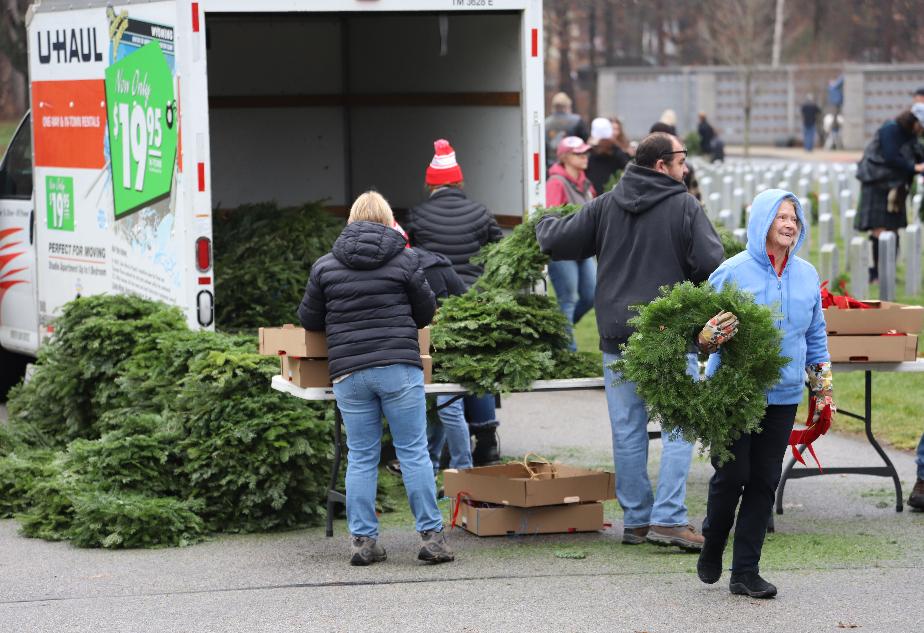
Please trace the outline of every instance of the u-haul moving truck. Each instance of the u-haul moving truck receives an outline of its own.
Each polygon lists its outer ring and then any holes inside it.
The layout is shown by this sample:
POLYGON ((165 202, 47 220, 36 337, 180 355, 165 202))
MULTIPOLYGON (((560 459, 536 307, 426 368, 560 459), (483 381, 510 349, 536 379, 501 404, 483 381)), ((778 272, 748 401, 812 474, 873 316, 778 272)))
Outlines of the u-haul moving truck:
POLYGON ((45 0, 34 4, 27 15, 31 110, 14 137, 0 168, 0 347, 31 355, 51 332, 62 305, 81 294, 131 293, 181 306, 192 328, 213 326, 212 211, 272 199, 285 206, 324 198, 332 208, 346 209, 357 194, 374 186, 398 209, 410 207, 423 198, 423 175, 437 138, 450 138, 463 166, 467 191, 498 215, 519 216, 543 201, 543 93, 541 0, 189 0, 114 3, 109 0, 45 0))

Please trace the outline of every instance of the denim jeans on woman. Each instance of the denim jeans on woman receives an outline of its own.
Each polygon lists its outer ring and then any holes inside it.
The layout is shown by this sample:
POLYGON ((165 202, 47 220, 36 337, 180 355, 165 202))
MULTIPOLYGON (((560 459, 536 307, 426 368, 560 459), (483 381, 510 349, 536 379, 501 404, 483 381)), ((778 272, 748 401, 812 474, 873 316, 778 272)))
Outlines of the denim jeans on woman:
MULTIPOLYGON (((692 459, 693 445, 680 437, 662 431, 662 449, 657 490, 653 493, 647 470, 649 441, 647 432, 648 414, 645 402, 637 394, 635 382, 615 382, 620 375, 609 368, 610 364, 622 356, 604 352, 603 356, 606 397, 611 426, 617 498, 624 512, 624 528, 636 528, 650 525, 672 527, 688 525, 687 509, 685 505, 686 483, 692 459)), ((699 374, 696 355, 690 354, 687 372, 692 376, 699 374)))
POLYGON ((596 283, 596 262, 593 257, 581 260, 550 261, 548 265, 548 274, 554 288, 561 312, 565 315, 569 323, 570 349, 576 352, 576 347, 571 326, 576 323, 588 312, 593 308, 596 283))
POLYGON ((378 470, 381 451, 382 415, 387 419, 401 469, 405 488, 418 532, 442 529, 442 517, 437 507, 435 484, 427 447, 427 427, 423 372, 420 368, 405 363, 355 371, 332 387, 342 416, 347 436, 346 506, 349 530, 353 536, 378 538, 378 523, 375 511, 378 470))

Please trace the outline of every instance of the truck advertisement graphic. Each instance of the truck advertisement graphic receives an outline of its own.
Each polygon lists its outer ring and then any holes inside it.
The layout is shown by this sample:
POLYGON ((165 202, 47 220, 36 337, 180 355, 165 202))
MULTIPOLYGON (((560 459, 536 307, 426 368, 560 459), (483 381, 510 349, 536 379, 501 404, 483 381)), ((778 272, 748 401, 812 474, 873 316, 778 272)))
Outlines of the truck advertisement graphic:
POLYGON ((173 239, 176 225, 175 196, 178 135, 175 69, 174 28, 169 24, 176 12, 174 3, 153 3, 125 8, 102 7, 58 13, 37 13, 31 26, 30 57, 32 92, 36 220, 43 223, 37 239, 38 315, 41 335, 46 336, 62 304, 79 295, 109 292, 131 293, 176 304, 181 300, 181 282, 177 265, 179 240, 173 239))

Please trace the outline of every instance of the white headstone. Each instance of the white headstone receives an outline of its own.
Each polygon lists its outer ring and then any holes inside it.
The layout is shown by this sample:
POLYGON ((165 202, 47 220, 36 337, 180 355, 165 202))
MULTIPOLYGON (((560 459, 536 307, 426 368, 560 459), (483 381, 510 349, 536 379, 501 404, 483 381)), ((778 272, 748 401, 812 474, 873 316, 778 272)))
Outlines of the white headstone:
POLYGON ((819 265, 819 274, 822 280, 829 280, 829 287, 834 285, 835 281, 839 274, 839 261, 838 250, 836 244, 829 243, 822 245, 820 250, 819 265))
POLYGON ((866 237, 856 236, 851 239, 849 246, 849 255, 851 275, 850 287, 850 291, 853 296, 859 299, 865 299, 869 298, 868 270, 869 266, 869 242, 866 237))
POLYGON ((922 266, 921 268, 922 245, 922 240, 921 225, 917 223, 906 226, 905 237, 902 243, 902 250, 905 260, 905 293, 908 295, 916 295, 920 292, 921 288, 922 266))
POLYGON ((747 229, 743 228, 736 228, 733 232, 735 239, 745 245, 747 245, 747 229))
POLYGON ((833 218, 830 213, 819 214, 818 228, 819 242, 822 246, 828 244, 832 244, 835 242, 834 237, 834 227, 833 218))
POLYGON ((707 216, 714 224, 718 218, 718 214, 722 207, 722 200, 720 192, 714 192, 710 194, 708 203, 706 208, 707 212, 707 216))
POLYGON ((734 216, 732 211, 729 209, 722 209, 719 214, 719 223, 726 228, 730 230, 737 228, 732 225, 734 216))
POLYGON ((879 296, 880 300, 887 301, 895 301, 896 293, 896 234, 889 231, 884 231, 879 236, 879 255, 878 262, 879 296))

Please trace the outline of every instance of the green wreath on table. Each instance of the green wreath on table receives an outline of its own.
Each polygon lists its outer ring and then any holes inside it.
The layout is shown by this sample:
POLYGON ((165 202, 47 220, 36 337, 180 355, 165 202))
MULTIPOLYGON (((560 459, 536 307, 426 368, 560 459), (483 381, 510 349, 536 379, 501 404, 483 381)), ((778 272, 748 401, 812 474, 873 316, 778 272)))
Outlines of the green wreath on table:
POLYGON ((662 287, 660 296, 647 305, 635 306, 640 314, 629 321, 636 329, 625 346, 621 359, 610 365, 627 381, 636 382, 639 396, 645 401, 651 414, 660 418, 663 430, 680 433, 688 441, 700 440, 703 452, 708 451, 720 464, 733 457, 728 449, 732 442, 743 434, 759 431, 766 404, 765 392, 779 380, 780 371, 790 360, 781 356, 781 336, 774 324, 775 314, 768 308, 755 303, 753 296, 728 284, 719 292, 706 282, 700 285, 685 282, 671 287, 662 287), (722 363, 711 379, 693 378, 687 374, 687 356, 700 329, 721 310, 732 311, 739 319, 739 329, 734 338, 722 347, 722 363))

